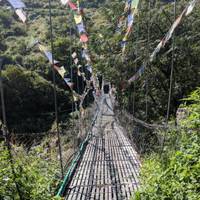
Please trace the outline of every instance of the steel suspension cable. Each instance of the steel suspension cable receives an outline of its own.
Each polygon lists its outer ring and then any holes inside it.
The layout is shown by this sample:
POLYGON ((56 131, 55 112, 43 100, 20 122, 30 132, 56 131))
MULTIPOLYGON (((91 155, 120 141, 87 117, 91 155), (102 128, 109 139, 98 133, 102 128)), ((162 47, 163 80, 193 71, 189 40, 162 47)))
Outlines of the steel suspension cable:
MULTIPOLYGON (((147 56, 149 59, 150 53, 150 39, 151 23, 151 0, 149 0, 148 7, 148 23, 147 38, 147 56)), ((145 113, 146 117, 145 115, 146 120, 148 120, 148 96, 149 90, 149 86, 148 82, 149 84, 148 76, 145 81, 145 91, 146 89, 145 96, 145 113)), ((146 64, 149 65, 149 63, 146 64)))
MULTIPOLYGON (((82 95, 82 91, 80 89, 79 74, 79 70, 77 64, 76 65, 76 80, 77 84, 76 82, 77 86, 77 93, 80 95, 82 95)), ((81 108, 82 107, 78 106, 77 110, 79 110, 79 120, 78 133, 82 135, 82 121, 81 108)), ((75 38, 74 34, 73 37, 75 38)), ((72 40, 75 41, 75 40, 76 39, 72 40)))
POLYGON ((49 0, 49 15, 50 31, 51 44, 52 58, 52 68, 53 84, 54 101, 55 113, 56 127, 57 135, 59 155, 60 163, 61 173, 62 179, 64 176, 63 167, 62 152, 60 136, 59 124, 58 119, 58 108, 57 97, 56 84, 56 80, 54 66, 54 52, 53 35, 52 19, 51 4, 51 0, 49 0))
MULTIPOLYGON (((72 43, 73 45, 72 41, 74 41, 75 38, 73 38, 73 40, 70 39, 70 76, 72 83, 73 85, 74 84, 73 77, 72 57, 72 43)), ((75 145, 76 147, 75 142, 75 132, 76 132, 75 128, 76 130, 75 125, 75 119, 73 115, 72 117, 72 121, 73 137, 73 151, 74 153, 73 153, 75 157, 75 153, 76 150, 75 145)), ((77 110, 77 102, 75 101, 73 89, 71 89, 72 93, 72 113, 76 112, 77 110)), ((70 37, 71 39, 72 37, 72 27, 70 27, 70 37)), ((73 16, 71 10, 70 9, 70 13, 73 18, 73 16)), ((75 85, 71 86, 73 87, 75 85)))
MULTIPOLYGON (((168 99, 167 112, 165 126, 167 127, 168 125, 170 114, 171 99, 172 93, 173 78, 174 70, 174 65, 175 53, 174 55, 175 51, 175 33, 174 31, 172 38, 172 59, 171 63, 170 80, 169 90, 168 99)), ((164 147, 166 139, 166 134, 167 134, 165 130, 162 143, 161 148, 161 153, 160 151, 161 155, 162 155, 164 151, 164 147)), ((176 19, 176 0, 174 0, 174 22, 176 19)))
MULTIPOLYGON (((135 57, 137 61, 138 53, 138 48, 139 34, 140 26, 139 28, 139 23, 137 23, 137 28, 136 33, 137 31, 136 38, 136 44, 135 57)), ((133 117, 135 115, 135 111, 136 97, 136 82, 134 82, 133 85, 133 117)), ((137 64, 137 62, 135 62, 134 73, 136 73, 137 69, 136 70, 137 64)), ((138 22, 139 20, 139 15, 138 17, 138 22)))
MULTIPOLYGON (((172 95, 173 83, 174 68, 175 52, 175 32, 173 33, 172 44, 172 58, 171 65, 170 80, 170 84, 169 91, 168 100, 167 113, 166 120, 166 124, 168 124, 170 114, 171 100, 172 95)), ((176 19, 176 0, 174 0, 174 22, 176 19)))

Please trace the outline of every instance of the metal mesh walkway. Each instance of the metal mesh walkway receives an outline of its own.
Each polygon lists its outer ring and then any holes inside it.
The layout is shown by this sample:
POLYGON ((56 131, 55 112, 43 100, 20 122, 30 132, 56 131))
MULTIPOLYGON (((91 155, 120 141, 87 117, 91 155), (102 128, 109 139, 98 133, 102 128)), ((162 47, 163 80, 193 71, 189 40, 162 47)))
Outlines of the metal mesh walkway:
POLYGON ((132 192, 137 189, 138 185, 138 176, 140 164, 138 157, 136 152, 128 140, 123 133, 123 130, 115 120, 110 95, 105 95, 101 102, 100 107, 100 111, 95 125, 92 131, 92 137, 89 142, 86 148, 85 152, 81 161, 79 165, 76 170, 75 174, 67 190, 65 199, 72 200, 126 200, 130 199, 132 192))

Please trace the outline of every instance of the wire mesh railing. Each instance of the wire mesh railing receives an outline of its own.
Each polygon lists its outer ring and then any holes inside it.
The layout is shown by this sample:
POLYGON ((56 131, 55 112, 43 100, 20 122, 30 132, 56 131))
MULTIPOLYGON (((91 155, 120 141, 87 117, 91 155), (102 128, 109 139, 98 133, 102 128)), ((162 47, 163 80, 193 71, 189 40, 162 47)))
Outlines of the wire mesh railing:
MULTIPOLYGON (((38 176, 43 174, 45 170, 49 173, 44 173, 44 178, 49 181, 49 176, 51 176, 50 184, 50 188, 48 194, 54 195, 54 193, 62 182, 62 176, 59 165, 60 156, 59 151, 59 142, 55 130, 45 132, 37 133, 8 133, 7 138, 9 142, 11 148, 10 148, 13 159, 14 170, 17 176, 24 176, 28 178, 22 186, 20 181, 17 178, 16 181, 17 185, 19 185, 20 195, 28 198, 31 196, 24 194, 25 187, 30 184, 30 178, 32 174, 31 170, 35 170, 32 164, 39 168, 38 176), (30 166, 28 165, 30 162, 30 166)), ((96 111, 96 105, 92 105, 88 106, 84 113, 84 115, 80 120, 78 111, 70 114, 71 116, 68 120, 64 125, 59 123, 60 137, 60 144, 62 148, 63 166, 63 171, 65 176, 73 160, 77 154, 80 150, 80 146, 85 140, 89 134, 93 123, 94 118, 94 114, 96 111)), ((2 149, 4 145, 5 134, 4 136, 1 132, 0 138, 2 149)), ((10 157, 5 160, 5 163, 9 161, 10 157)), ((10 194, 5 191, 5 196, 10 194)), ((17 190, 13 186, 12 190, 17 190)), ((7 165, 11 165, 8 162, 7 165)), ((5 174, 6 178, 8 176, 5 174)))

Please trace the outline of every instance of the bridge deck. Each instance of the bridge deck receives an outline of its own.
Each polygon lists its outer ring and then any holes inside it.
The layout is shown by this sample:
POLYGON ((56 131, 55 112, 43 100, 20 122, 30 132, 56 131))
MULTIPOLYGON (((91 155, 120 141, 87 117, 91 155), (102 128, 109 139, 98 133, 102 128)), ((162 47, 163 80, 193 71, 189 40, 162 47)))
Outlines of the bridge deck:
POLYGON ((95 126, 93 127, 92 134, 93 134, 87 146, 83 157, 67 190, 65 199, 72 200, 129 200, 133 191, 137 189, 138 185, 138 176, 140 164, 137 153, 131 145, 129 141, 123 133, 123 129, 119 125, 116 120, 115 120, 110 97, 105 95, 102 101, 100 106, 100 110, 95 126))

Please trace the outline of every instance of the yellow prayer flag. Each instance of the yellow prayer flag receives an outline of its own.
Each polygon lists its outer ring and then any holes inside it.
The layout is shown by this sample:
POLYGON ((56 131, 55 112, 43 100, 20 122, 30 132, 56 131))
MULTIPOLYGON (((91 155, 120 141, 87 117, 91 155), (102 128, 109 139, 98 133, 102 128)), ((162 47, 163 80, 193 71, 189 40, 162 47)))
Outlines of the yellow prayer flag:
POLYGON ((139 0, 132 0, 132 4, 131 5, 132 9, 138 9, 139 0))
POLYGON ((75 13, 74 17, 76 24, 80 24, 82 21, 82 16, 80 15, 76 15, 75 13))
POLYGON ((128 35, 126 34, 123 39, 122 41, 127 41, 128 37, 128 35))
POLYGON ((73 99, 75 103, 76 102, 78 101, 78 97, 75 95, 73 95, 73 99))
POLYGON ((58 73, 60 74, 63 79, 64 77, 64 75, 66 71, 64 67, 63 66, 58 69, 58 73))
POLYGON ((87 50, 88 48, 88 44, 86 43, 82 43, 82 48, 87 50))
POLYGON ((85 114, 85 109, 82 107, 80 107, 80 113, 83 118, 85 114))
POLYGON ((39 44, 38 46, 41 52, 42 51, 43 52, 48 51, 47 47, 46 47, 43 45, 39 44))

